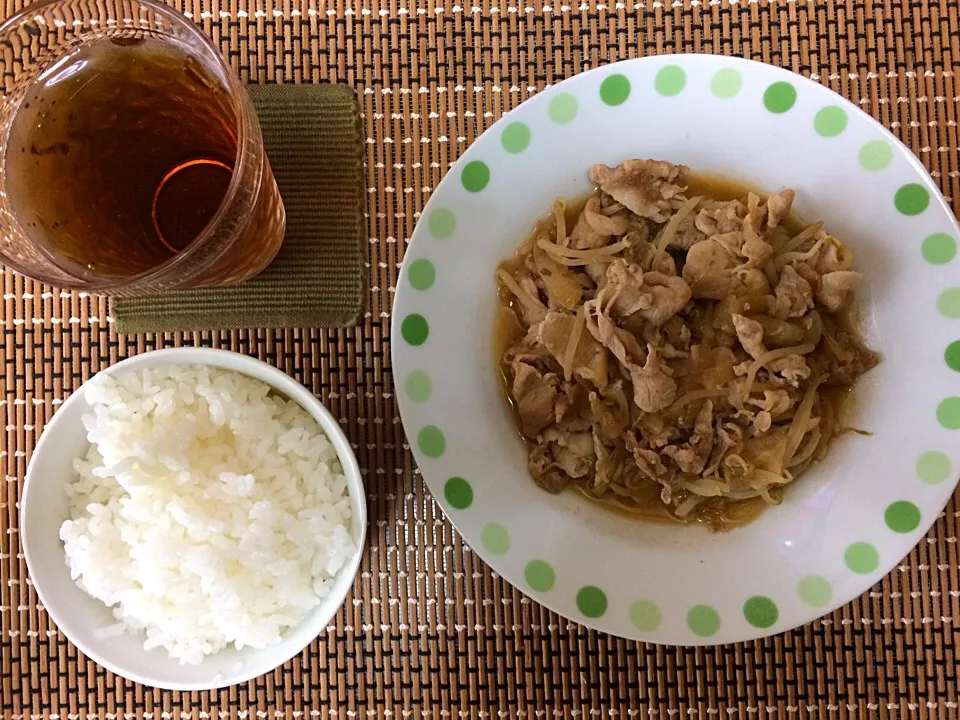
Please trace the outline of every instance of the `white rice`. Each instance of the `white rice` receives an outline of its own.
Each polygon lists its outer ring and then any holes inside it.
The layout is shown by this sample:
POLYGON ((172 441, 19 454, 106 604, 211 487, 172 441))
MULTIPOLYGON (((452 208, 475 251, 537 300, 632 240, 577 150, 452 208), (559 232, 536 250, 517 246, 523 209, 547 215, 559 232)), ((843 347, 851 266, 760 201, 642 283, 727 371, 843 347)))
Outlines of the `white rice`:
MULTIPOLYGON (((201 366, 173 365, 114 375, 99 374, 84 390, 92 409, 83 419, 90 445, 86 458, 74 461, 77 478, 66 486, 71 518, 59 530, 73 578, 83 590, 112 608, 114 616, 127 632, 144 632, 146 649, 161 647, 184 663, 195 663, 229 645, 261 649, 279 641, 284 630, 298 623, 328 593, 335 575, 353 553, 347 485, 335 451, 316 421, 298 403, 276 396, 265 383, 234 372, 201 366)), ((102 629, 105 638, 117 633, 114 625, 102 629)))

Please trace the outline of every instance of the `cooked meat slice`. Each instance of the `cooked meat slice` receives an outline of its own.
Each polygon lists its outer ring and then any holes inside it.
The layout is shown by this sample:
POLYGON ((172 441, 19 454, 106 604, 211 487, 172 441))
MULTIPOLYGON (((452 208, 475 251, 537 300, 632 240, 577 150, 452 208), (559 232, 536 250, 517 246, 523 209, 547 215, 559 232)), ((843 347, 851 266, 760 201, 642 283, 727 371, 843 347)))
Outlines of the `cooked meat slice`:
MULTIPOLYGON (((606 386, 608 379, 608 366, 606 353, 602 345, 587 332, 581 332, 573 360, 573 376, 591 382, 598 387, 606 386)), ((559 363, 563 363, 569 340, 577 321, 575 316, 550 310, 538 327, 538 342, 549 350, 559 363)))
POLYGON ((736 259, 724 246, 712 239, 708 239, 693 246, 687 254, 682 274, 684 280, 689 284, 694 298, 707 298, 719 300, 731 294, 738 284, 732 270, 737 264, 736 259))
POLYGON ((764 235, 777 227, 789 214, 795 195, 795 191, 787 189, 778 194, 770 195, 765 203, 759 203, 751 209, 743 224, 751 226, 755 232, 764 235))
POLYGON ((714 443, 709 460, 701 475, 705 477, 715 474, 727 453, 741 442, 743 437, 743 430, 735 424, 727 423, 722 425, 718 422, 715 430, 714 443))
POLYGON ((880 360, 879 355, 865 347, 859 339, 844 331, 840 331, 827 342, 828 356, 828 368, 830 382, 841 385, 850 385, 856 380, 858 376, 876 366, 880 360))
POLYGON ((739 314, 734 314, 732 318, 737 336, 740 343, 744 349, 753 359, 757 359, 767 352, 766 348, 763 343, 763 325, 759 322, 739 314))
POLYGON ((522 434, 531 439, 536 438, 544 428, 555 422, 555 405, 558 395, 556 374, 543 374, 532 366, 516 360, 513 365, 514 377, 511 394, 514 400, 516 411, 520 418, 522 434))
POLYGON ((662 449, 662 453, 673 461, 682 472, 697 475, 701 473, 707 464, 712 446, 712 442, 703 442, 699 448, 690 444, 676 445, 669 445, 662 449))
POLYGON ((677 385, 660 361, 658 352, 652 345, 648 345, 646 361, 642 368, 636 365, 629 368, 630 374, 634 387, 634 401, 641 410, 648 413, 654 413, 659 412, 674 402, 676 394, 677 385))
POLYGON ((801 276, 793 266, 789 265, 782 268, 775 292, 775 303, 771 314, 779 318, 792 318, 804 316, 813 306, 813 291, 808 281, 801 276))
POLYGON ((571 431, 563 425, 552 425, 544 430, 539 437, 540 442, 554 443, 561 447, 569 449, 578 455, 589 456, 593 455, 591 433, 583 431, 571 431))
POLYGON ((631 246, 625 250, 624 256, 631 264, 639 266, 643 271, 652 271, 671 276, 677 276, 676 262, 669 253, 660 252, 649 242, 636 240, 632 242, 631 246))
POLYGON ((648 447, 655 449, 662 448, 675 440, 676 428, 672 418, 669 424, 662 414, 641 412, 633 426, 648 447))
POLYGON ((816 271, 822 275, 833 272, 847 269, 844 262, 841 258, 841 252, 838 243, 828 240, 822 246, 816 262, 816 271))
POLYGON ((547 442, 548 452, 554 466, 561 471, 566 478, 575 479, 585 478, 593 473, 596 459, 592 444, 592 436, 590 432, 576 433, 576 436, 586 436, 587 446, 583 447, 583 442, 573 441, 573 445, 566 445, 562 440, 547 442))
POLYGON ((634 225, 623 213, 607 215, 600 211, 599 197, 594 196, 589 199, 584 208, 582 215, 593 231, 602 236, 622 235, 633 229, 634 225))
POLYGON ((549 445, 545 443, 531 446, 528 455, 528 469, 536 484, 551 493, 558 493, 574 480, 565 473, 551 455, 549 445))
POLYGON ((552 372, 555 366, 552 354, 544 347, 528 345, 527 341, 528 337, 532 342, 536 342, 536 332, 532 337, 528 336, 524 341, 510 349, 504 354, 504 361, 512 367, 517 363, 523 363, 534 367, 542 373, 552 372))
POLYGON ((555 421, 559 427, 569 432, 576 432, 588 430, 592 423, 589 400, 590 392, 587 387, 576 382, 563 382, 559 384, 557 400, 554 407, 555 421))
POLYGON ((713 401, 706 400, 695 421, 694 432, 687 443, 664 446, 662 453, 673 460, 681 472, 697 475, 701 474, 705 468, 710 457, 714 442, 713 433, 713 401))
POLYGON ((620 436, 630 424, 631 418, 629 402, 623 389, 623 381, 619 380, 608 385, 599 392, 590 393, 589 400, 591 412, 593 419, 595 432, 599 432, 605 439, 613 440, 620 436))
POLYGON ((677 385, 661 365, 656 349, 648 344, 645 355, 634 336, 615 325, 605 312, 597 312, 599 301, 592 301, 593 307, 588 307, 587 326, 588 330, 597 340, 611 351, 629 375, 634 387, 634 400, 637 406, 645 412, 657 412, 674 401, 677 385), (642 361, 644 366, 638 365, 642 361))
POLYGON ((682 309, 690 299, 691 291, 686 282, 681 278, 654 272, 644 273, 640 267, 619 259, 609 265, 606 275, 607 279, 606 291, 611 297, 608 307, 612 314, 623 319, 637 313, 650 325, 655 327, 661 325, 682 309))
POLYGON ((641 478, 658 483, 662 486, 661 501, 669 505, 672 501, 673 493, 679 489, 679 478, 676 473, 669 471, 662 461, 660 454, 643 446, 632 433, 627 433, 624 437, 627 449, 633 457, 634 463, 639 470, 641 478))
POLYGON ((695 225, 705 236, 710 237, 718 234, 734 232, 741 229, 746 208, 738 199, 733 201, 708 202, 699 212, 695 220, 695 225))
POLYGON ((535 445, 531 447, 528 456, 528 467, 535 481, 541 487, 556 494, 574 480, 589 477, 594 471, 596 457, 594 451, 592 435, 589 431, 572 433, 555 426, 545 430, 535 445))
POLYGON ((589 178, 605 192, 637 215, 662 223, 668 221, 672 209, 669 201, 682 195, 688 168, 660 161, 648 160, 629 160, 614 168, 603 165, 594 165, 589 172, 589 178))
POLYGON ((541 441, 551 443, 551 452, 557 464, 570 478, 581 478, 587 476, 594 469, 595 457, 592 433, 588 431, 572 433, 560 428, 547 428, 542 435, 541 441))
POLYGON ((767 224, 765 230, 771 230, 779 226, 789 214, 795 198, 795 191, 791 189, 787 189, 777 194, 770 195, 767 200, 766 204, 767 212, 767 224))
POLYGON ((587 201, 576 222, 570 236, 573 246, 578 249, 594 249, 610 244, 610 233, 598 232, 588 218, 591 214, 599 214, 600 206, 600 199, 592 195, 587 201))
POLYGON ((648 479, 658 482, 669 474, 667 469, 663 464, 659 454, 643 446, 632 433, 627 433, 624 437, 627 449, 634 457, 635 461, 641 472, 648 479))
POLYGON ((800 276, 808 282, 815 294, 820 285, 821 277, 815 269, 805 262, 798 262, 790 265, 800 276))
POLYGON ((641 309, 640 313, 646 320, 650 326, 657 327, 663 324, 682 310, 691 299, 692 293, 690 287, 684 279, 653 272, 644 275, 644 282, 650 289, 653 295, 653 302, 649 308, 641 309))
POLYGON ((755 434, 758 435, 765 433, 770 430, 772 423, 772 415, 767 411, 760 411, 755 415, 753 422, 753 426, 755 434))
POLYGON ((767 367, 770 371, 779 375, 791 385, 797 388, 800 380, 806 379, 811 376, 811 370, 803 357, 794 353, 785 357, 770 362, 767 367))
POLYGON ((678 315, 676 315, 661 325, 660 330, 668 341, 676 347, 681 348, 685 351, 689 351, 692 337, 692 332, 688 324, 686 319, 678 315))
POLYGON ((768 242, 758 235, 747 232, 744 235, 744 242, 740 250, 742 255, 750 267, 760 267, 772 257, 774 252, 772 247, 768 242))
POLYGON ((742 230, 735 230, 729 232, 715 235, 710 238, 710 240, 721 245, 730 255, 734 259, 741 256, 745 239, 742 230))
POLYGON ((608 265, 606 272, 606 278, 605 293, 610 299, 607 306, 608 311, 614 315, 621 318, 627 317, 638 311, 649 309, 653 303, 654 298, 650 288, 644 286, 644 271, 640 266, 628 263, 624 260, 618 258, 608 265))
POLYGON ((586 326, 589 333, 599 342, 611 352, 621 365, 627 368, 644 359, 644 353, 637 339, 628 332, 618 327, 610 318, 606 311, 600 311, 600 300, 594 300, 585 304, 587 317, 586 326))
POLYGON ((862 280, 862 276, 859 272, 847 271, 834 271, 821 276, 821 282, 816 294, 817 301, 829 312, 836 312, 846 307, 851 299, 853 292, 862 280))
POLYGON ((707 238, 706 234, 700 230, 696 224, 696 218, 691 214, 682 220, 677 228, 675 236, 668 247, 686 251, 694 245, 702 241, 707 238))

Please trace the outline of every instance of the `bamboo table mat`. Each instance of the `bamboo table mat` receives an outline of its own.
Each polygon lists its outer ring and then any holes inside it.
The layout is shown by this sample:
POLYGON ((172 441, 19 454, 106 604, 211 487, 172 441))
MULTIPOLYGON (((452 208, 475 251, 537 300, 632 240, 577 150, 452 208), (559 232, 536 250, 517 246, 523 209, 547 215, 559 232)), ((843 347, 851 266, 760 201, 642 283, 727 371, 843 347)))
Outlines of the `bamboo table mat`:
MULTIPOLYGON (((358 89, 367 137, 370 310, 358 328, 224 331, 153 335, 117 335, 101 299, 60 292, 4 272, 2 410, 7 424, 0 452, 6 482, 0 496, 0 717, 9 718, 148 720, 411 717, 958 718, 958 666, 960 662, 960 505, 956 497, 917 548, 890 575, 854 602, 806 627, 756 642, 705 649, 663 647, 620 640, 570 623, 522 596, 471 553, 433 502, 412 462, 398 416, 390 364, 390 313, 399 264, 419 213, 443 174, 478 134, 504 113, 549 84, 608 61, 654 53, 709 52, 742 55, 792 69, 836 90, 885 124, 917 153, 955 207, 960 208, 957 122, 960 110, 960 4, 955 0, 807 0, 704 0, 586 3, 554 0, 429 4, 400 0, 258 5, 237 1, 178 3, 219 45, 246 82, 344 82, 358 89), (209 693, 160 692, 122 680, 82 656, 53 626, 30 587, 19 541, 17 503, 30 453, 47 417, 92 373, 128 355, 156 348, 192 344, 227 348, 263 358, 307 385, 325 401, 353 441, 369 492, 369 545, 351 596, 325 633, 288 665, 244 685, 209 693)), ((5 17, 20 9, 20 0, 5 0, 5 17)))

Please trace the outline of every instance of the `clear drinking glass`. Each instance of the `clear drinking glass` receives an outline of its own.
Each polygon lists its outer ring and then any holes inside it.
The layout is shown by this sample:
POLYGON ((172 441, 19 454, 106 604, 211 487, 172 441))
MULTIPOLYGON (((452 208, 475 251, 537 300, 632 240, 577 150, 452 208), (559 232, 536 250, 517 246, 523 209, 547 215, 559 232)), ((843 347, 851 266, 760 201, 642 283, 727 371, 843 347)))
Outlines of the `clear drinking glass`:
POLYGON ((25 275, 61 287, 122 296, 236 283, 259 273, 275 257, 283 238, 286 214, 264 149, 258 120, 242 84, 212 44, 187 18, 152 0, 55 0, 30 6, 0 25, 0 261, 25 275))

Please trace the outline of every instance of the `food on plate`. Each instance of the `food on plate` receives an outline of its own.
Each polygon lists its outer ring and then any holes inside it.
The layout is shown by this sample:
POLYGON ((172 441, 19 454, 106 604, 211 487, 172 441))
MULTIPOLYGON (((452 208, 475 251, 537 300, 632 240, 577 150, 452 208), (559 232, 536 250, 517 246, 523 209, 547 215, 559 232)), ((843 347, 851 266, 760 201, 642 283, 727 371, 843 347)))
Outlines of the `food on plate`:
POLYGON ((196 365, 170 365, 133 372, 97 375, 84 387, 91 410, 83 419, 90 445, 85 457, 74 462, 77 477, 66 486, 70 517, 59 530, 72 576, 82 590, 111 607, 117 622, 100 633, 142 632, 146 649, 161 647, 183 663, 194 663, 230 645, 260 649, 279 641, 283 632, 298 623, 330 591, 335 575, 355 551, 347 486, 336 452, 315 419, 300 404, 276 394, 266 383, 229 370, 196 365))
POLYGON ((502 263, 496 272, 500 301, 497 329, 498 363, 519 430, 528 445, 528 468, 536 484, 553 493, 573 486, 591 498, 644 517, 702 522, 717 530, 749 522, 764 506, 781 503, 785 487, 827 453, 833 440, 848 429, 840 411, 856 379, 879 362, 879 356, 867 348, 849 318, 849 307, 862 277, 853 268, 853 253, 818 222, 804 226, 792 215, 793 189, 763 197, 734 184, 690 174, 687 167, 654 160, 629 160, 614 168, 596 164, 588 173, 598 190, 574 207, 560 199, 515 256, 502 263))

